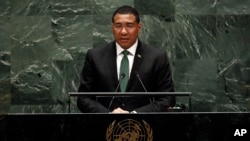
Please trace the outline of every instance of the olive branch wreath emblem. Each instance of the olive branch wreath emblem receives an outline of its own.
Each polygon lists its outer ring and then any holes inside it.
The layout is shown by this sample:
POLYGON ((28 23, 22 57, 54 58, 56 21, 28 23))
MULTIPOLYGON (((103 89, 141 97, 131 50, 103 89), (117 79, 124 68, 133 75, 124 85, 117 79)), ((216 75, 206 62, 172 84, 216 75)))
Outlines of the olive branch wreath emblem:
MULTIPOLYGON (((150 126, 146 121, 142 120, 142 121, 144 125, 145 131, 146 129, 147 137, 147 141, 153 141, 153 131, 150 126)), ((112 136, 113 130, 115 126, 116 120, 114 120, 109 126, 106 131, 106 141, 112 141, 112 136)))

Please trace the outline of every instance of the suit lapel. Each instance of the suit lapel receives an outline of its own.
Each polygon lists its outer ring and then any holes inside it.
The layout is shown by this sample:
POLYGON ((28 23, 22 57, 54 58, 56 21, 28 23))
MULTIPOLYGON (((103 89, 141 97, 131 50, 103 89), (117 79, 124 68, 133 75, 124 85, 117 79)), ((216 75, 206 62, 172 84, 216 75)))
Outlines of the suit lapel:
POLYGON ((108 45, 109 52, 108 50, 107 56, 109 64, 108 63, 110 70, 109 68, 109 72, 112 77, 113 86, 116 87, 118 84, 117 68, 116 57, 116 49, 115 42, 113 42, 109 47, 108 45))
POLYGON ((144 57, 143 52, 143 47, 141 42, 139 41, 138 40, 138 44, 134 58, 134 61, 131 72, 130 77, 127 88, 127 91, 131 91, 130 89, 134 82, 135 82, 136 78, 136 73, 138 73, 141 65, 143 61, 144 57))

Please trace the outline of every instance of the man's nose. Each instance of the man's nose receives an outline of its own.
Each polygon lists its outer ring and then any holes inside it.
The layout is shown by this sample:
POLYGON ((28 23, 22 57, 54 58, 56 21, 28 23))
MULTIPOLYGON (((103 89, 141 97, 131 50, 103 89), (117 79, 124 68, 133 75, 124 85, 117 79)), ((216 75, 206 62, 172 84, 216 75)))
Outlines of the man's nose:
POLYGON ((123 35, 128 33, 127 29, 124 25, 121 30, 121 34, 123 35))

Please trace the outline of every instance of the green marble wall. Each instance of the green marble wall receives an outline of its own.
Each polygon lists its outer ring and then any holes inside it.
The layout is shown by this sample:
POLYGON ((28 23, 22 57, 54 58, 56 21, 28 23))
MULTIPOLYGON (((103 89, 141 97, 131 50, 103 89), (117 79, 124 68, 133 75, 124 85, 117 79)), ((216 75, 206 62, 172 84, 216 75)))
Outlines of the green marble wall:
MULTIPOLYGON (((90 48, 98 46, 113 40, 111 29, 111 15, 116 8, 124 4, 134 6, 139 10, 143 24, 143 30, 140 36, 142 40, 158 48, 164 48, 168 52, 173 68, 173 74, 176 87, 176 91, 187 91, 192 92, 192 110, 196 112, 235 112, 250 111, 250 0, 244 0, 160 0, 154 1, 146 0, 36 0, 0 0, 0 113, 66 113, 68 109, 68 92, 76 91, 79 85, 79 74, 83 65, 86 51, 90 48)), ((75 104, 76 99, 72 98, 72 112, 79 112, 75 104)), ((178 103, 185 103, 185 98, 178 98, 178 103)))

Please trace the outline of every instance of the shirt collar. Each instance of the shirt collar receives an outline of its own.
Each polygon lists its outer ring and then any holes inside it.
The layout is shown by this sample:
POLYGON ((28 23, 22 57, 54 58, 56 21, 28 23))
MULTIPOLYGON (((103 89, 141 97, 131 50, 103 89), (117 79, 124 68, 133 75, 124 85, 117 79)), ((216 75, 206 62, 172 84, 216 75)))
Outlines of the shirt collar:
MULTIPOLYGON (((138 38, 135 43, 130 47, 126 50, 128 51, 130 55, 134 56, 135 54, 138 43, 138 38)), ((116 51, 117 55, 120 55, 124 50, 116 41, 116 47, 117 53, 116 51)))

